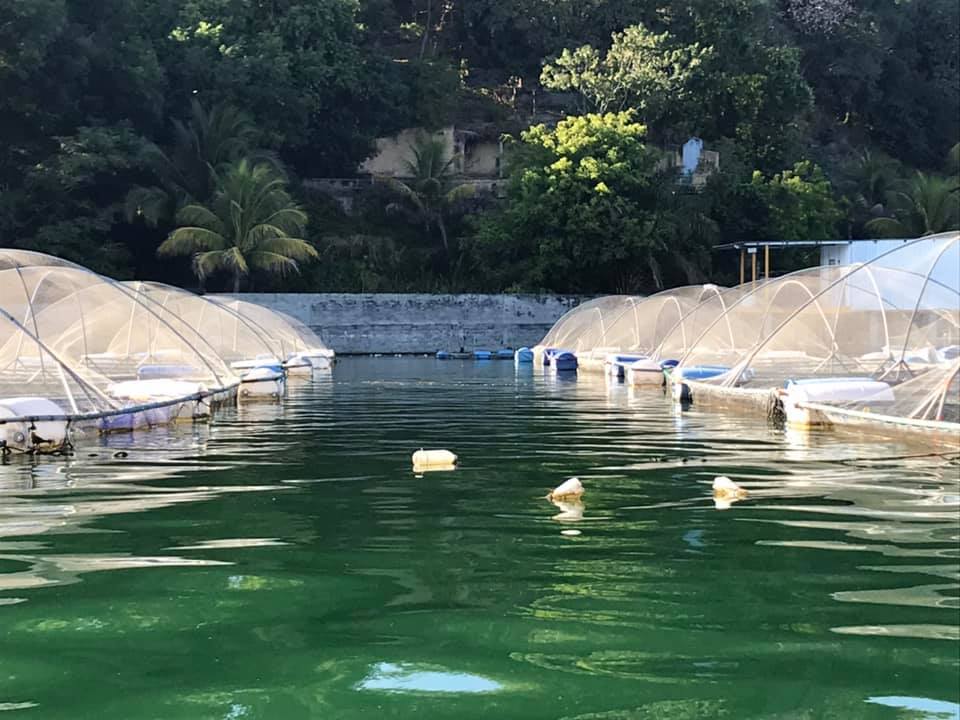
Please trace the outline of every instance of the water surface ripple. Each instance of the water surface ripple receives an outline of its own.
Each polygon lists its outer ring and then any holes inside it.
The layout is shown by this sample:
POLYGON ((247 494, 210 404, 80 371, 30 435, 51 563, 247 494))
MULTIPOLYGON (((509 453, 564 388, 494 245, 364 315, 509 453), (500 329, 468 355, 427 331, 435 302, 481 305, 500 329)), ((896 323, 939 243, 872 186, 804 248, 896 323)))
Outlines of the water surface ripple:
POLYGON ((0 713, 45 719, 436 718, 652 719, 657 718, 960 718, 960 464, 955 457, 927 454, 922 447, 826 433, 786 433, 748 416, 677 410, 662 396, 587 377, 573 383, 499 362, 480 363, 384 358, 343 360, 328 378, 292 382, 284 404, 255 404, 224 413, 210 426, 178 427, 104 439, 69 458, 12 459, 0 472, 0 713), (415 476, 409 454, 420 447, 448 447, 463 458, 458 471, 415 476), (711 480, 727 474, 750 491, 747 499, 718 511, 710 494, 711 480), (547 490, 573 474, 588 488, 582 503, 548 503, 547 490))

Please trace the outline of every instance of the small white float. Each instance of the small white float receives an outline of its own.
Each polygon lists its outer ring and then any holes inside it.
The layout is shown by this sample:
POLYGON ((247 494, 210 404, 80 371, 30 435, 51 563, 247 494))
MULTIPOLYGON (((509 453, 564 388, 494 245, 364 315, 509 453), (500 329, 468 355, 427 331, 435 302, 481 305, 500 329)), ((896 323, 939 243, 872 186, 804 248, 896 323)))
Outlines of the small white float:
POLYGON ((458 461, 458 456, 453 452, 446 450, 427 450, 421 449, 413 453, 411 459, 414 471, 417 473, 436 471, 452 470, 456 468, 458 461))
POLYGON ((292 354, 288 363, 295 359, 299 362, 307 362, 310 366, 311 370, 330 370, 334 361, 335 355, 334 351, 326 348, 309 348, 306 350, 292 354))
POLYGON ((626 381, 630 386, 651 387, 659 387, 663 385, 664 379, 663 370, 659 362, 647 358, 638 360, 628 365, 626 373, 626 381))
POLYGON ((578 496, 571 499, 551 499, 552 504, 557 507, 559 512, 551 518, 559 522, 578 522, 582 520, 585 508, 578 496))
POLYGON ((894 401, 894 392, 889 384, 866 377, 843 377, 788 381, 781 395, 787 423, 792 426, 805 427, 828 424, 827 419, 817 410, 805 407, 805 403, 824 404, 856 403, 864 407, 886 406, 894 401))
POLYGON ((285 386, 285 374, 282 362, 275 357, 267 355, 258 355, 255 359, 231 362, 231 369, 238 371, 240 378, 240 387, 238 391, 238 398, 274 398, 282 396, 285 386))
POLYGON ((289 356, 282 366, 288 376, 310 376, 314 369, 311 361, 297 353, 289 356))
POLYGON ((283 394, 285 387, 285 377, 282 367, 277 366, 267 366, 255 367, 242 373, 240 377, 241 384, 238 393, 239 398, 277 398, 283 394))
POLYGON ((195 419, 210 416, 209 406, 202 397, 208 392, 206 386, 200 383, 165 379, 123 381, 110 385, 106 394, 126 405, 133 406, 130 413, 126 413, 107 419, 101 425, 101 429, 106 431, 127 430, 182 421, 191 421, 195 419), (164 405, 137 411, 136 406, 148 406, 157 404, 164 405))
POLYGON ((584 494, 584 489, 581 482, 578 478, 574 477, 565 481, 548 494, 547 499, 552 501, 561 500, 568 500, 580 498, 584 494))
POLYGON ((604 368, 607 375, 616 378, 621 379, 626 377, 627 369, 634 363, 638 361, 647 360, 647 356, 642 354, 620 353, 608 353, 604 360, 604 368))
POLYGON ((14 397, 0 399, 0 420, 16 418, 28 418, 24 420, 14 420, 0 423, 0 446, 7 451, 13 450, 21 452, 55 452, 67 444, 67 415, 61 407, 49 399, 38 397, 14 397), (33 420, 29 418, 45 418, 41 420, 33 420), (55 419, 62 415, 63 419, 55 419))
POLYGON ((726 476, 717 476, 712 483, 713 496, 716 509, 721 510, 729 509, 733 503, 746 498, 749 493, 726 476))

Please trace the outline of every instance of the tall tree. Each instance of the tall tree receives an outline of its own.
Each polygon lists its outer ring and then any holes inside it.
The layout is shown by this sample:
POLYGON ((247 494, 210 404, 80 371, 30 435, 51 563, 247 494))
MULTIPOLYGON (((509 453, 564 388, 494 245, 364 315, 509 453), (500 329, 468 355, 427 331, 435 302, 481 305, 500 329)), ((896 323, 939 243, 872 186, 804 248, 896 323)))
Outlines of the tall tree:
POLYGON ((955 178, 948 178, 917 172, 913 177, 900 183, 898 188, 889 194, 889 205, 893 216, 874 219, 867 223, 867 230, 886 237, 909 238, 919 237, 960 228, 960 195, 957 191, 958 183, 955 178))
POLYGON ((582 292, 636 292, 656 287, 662 281, 660 271, 669 252, 668 239, 657 220, 658 170, 659 153, 645 143, 646 128, 634 120, 632 111, 607 115, 591 114, 564 119, 552 129, 540 124, 523 133, 512 157, 507 201, 501 212, 480 225, 473 248, 478 264, 488 267, 503 287, 582 292))
POLYGON ((234 292, 239 292, 241 281, 254 270, 280 275, 299 270, 298 262, 316 259, 317 253, 313 246, 300 237, 307 223, 307 216, 293 201, 286 189, 284 179, 268 164, 252 165, 245 159, 232 164, 218 176, 217 189, 209 207, 197 204, 186 205, 177 214, 178 227, 158 249, 160 256, 191 255, 195 274, 203 281, 214 273, 222 271, 232 275, 234 292))
POLYGON ((427 234, 431 234, 435 228, 439 233, 445 258, 449 262, 452 256, 445 217, 463 200, 474 195, 474 186, 455 182, 456 164, 460 158, 455 155, 448 155, 444 143, 437 138, 421 137, 412 150, 413 158, 405 161, 406 171, 404 178, 388 177, 380 178, 392 191, 400 201, 388 205, 388 210, 405 213, 416 222, 422 223, 427 234))
MULTIPOLYGON (((250 156, 258 131, 248 116, 233 106, 217 105, 208 111, 195 99, 191 102, 189 119, 185 122, 173 118, 173 142, 168 152, 153 144, 148 146, 144 154, 145 161, 152 169, 160 184, 151 186, 135 186, 127 195, 125 207, 128 222, 141 217, 151 228, 172 221, 178 209, 188 203, 207 203, 215 188, 216 171, 242 155, 250 156)), ((265 154, 261 151, 256 151, 257 158, 265 154)))
POLYGON ((688 46, 681 45, 668 33, 654 33, 641 24, 613 34, 611 46, 604 56, 592 46, 584 45, 572 51, 565 49, 555 61, 544 65, 540 80, 547 89, 577 92, 583 100, 582 110, 603 113, 636 108, 642 120, 649 124, 657 123, 673 108, 687 102, 692 78, 713 49, 695 43, 688 46))
POLYGON ((889 196, 900 176, 900 168, 898 163, 884 153, 866 148, 859 152, 851 162, 841 169, 838 189, 843 193, 848 215, 849 233, 852 237, 864 237, 866 222, 886 214, 886 206, 889 196))
POLYGON ((769 222, 767 227, 768 239, 791 241, 834 239, 837 235, 837 226, 842 214, 833 195, 832 186, 820 167, 809 161, 801 161, 791 168, 766 179, 759 171, 754 173, 752 183, 768 206, 769 222))

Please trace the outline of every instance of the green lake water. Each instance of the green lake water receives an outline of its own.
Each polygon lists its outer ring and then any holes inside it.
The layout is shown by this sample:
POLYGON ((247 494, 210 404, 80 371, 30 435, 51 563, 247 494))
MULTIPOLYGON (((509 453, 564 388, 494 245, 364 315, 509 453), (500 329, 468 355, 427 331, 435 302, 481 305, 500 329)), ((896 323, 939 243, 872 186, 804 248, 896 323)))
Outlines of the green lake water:
POLYGON ((396 358, 345 359, 325 379, 291 384, 287 401, 221 412, 214 424, 111 437, 68 458, 13 459, 0 468, 0 717, 59 719, 534 718, 594 720, 728 718, 944 719, 960 717, 960 471, 956 459, 916 456, 923 448, 830 434, 792 435, 755 418, 674 408, 666 398, 590 377, 567 382, 504 362, 468 363, 396 358), (409 455, 420 447, 449 448, 463 459, 458 471, 414 476, 409 455), (725 511, 716 510, 709 484, 723 473, 749 489, 750 497, 725 511), (586 485, 583 508, 557 508, 543 496, 572 474, 586 485))

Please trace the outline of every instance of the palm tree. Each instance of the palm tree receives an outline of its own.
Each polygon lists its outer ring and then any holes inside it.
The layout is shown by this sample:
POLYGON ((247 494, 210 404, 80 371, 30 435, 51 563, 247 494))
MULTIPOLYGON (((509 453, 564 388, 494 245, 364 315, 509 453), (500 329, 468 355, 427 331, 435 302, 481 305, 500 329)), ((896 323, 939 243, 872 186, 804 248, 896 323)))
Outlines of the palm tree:
POLYGON ((125 214, 129 223, 141 218, 150 228, 172 221, 178 209, 191 202, 207 203, 215 190, 215 170, 244 154, 249 155, 257 134, 256 127, 247 115, 233 106, 219 104, 208 111, 196 100, 192 100, 189 117, 186 123, 173 118, 173 141, 168 153, 155 145, 149 146, 144 160, 157 176, 160 185, 148 187, 135 187, 128 193, 125 204, 125 214))
POLYGON ((215 175, 217 186, 209 207, 198 204, 185 205, 176 215, 178 226, 158 248, 158 255, 192 255, 194 271, 201 281, 220 270, 233 274, 233 292, 239 292, 241 280, 254 269, 281 274, 299 271, 298 262, 315 259, 318 255, 314 247, 301 237, 308 217, 295 203, 287 191, 285 179, 268 163, 252 164, 245 158, 227 166, 223 172, 215 175))
POLYGON ((454 205, 474 194, 473 186, 465 184, 453 184, 458 156, 448 157, 443 142, 434 138, 423 138, 412 148, 413 159, 405 162, 405 178, 379 178, 398 196, 399 202, 387 206, 388 212, 404 212, 417 222, 422 222, 429 235, 435 226, 440 233, 443 249, 448 261, 450 257, 449 239, 444 217, 454 205))
POLYGON ((946 167, 948 175, 955 176, 960 175, 960 142, 958 142, 948 150, 946 167))
POLYGON ((876 218, 867 223, 866 229, 883 236, 904 238, 919 237, 956 229, 960 226, 960 195, 956 192, 957 180, 917 172, 913 178, 901 184, 900 188, 889 194, 889 203, 893 217, 876 218))
POLYGON ((846 169, 840 183, 841 188, 853 199, 856 205, 865 210, 874 210, 878 205, 881 210, 898 176, 898 163, 887 155, 864 148, 846 169))

